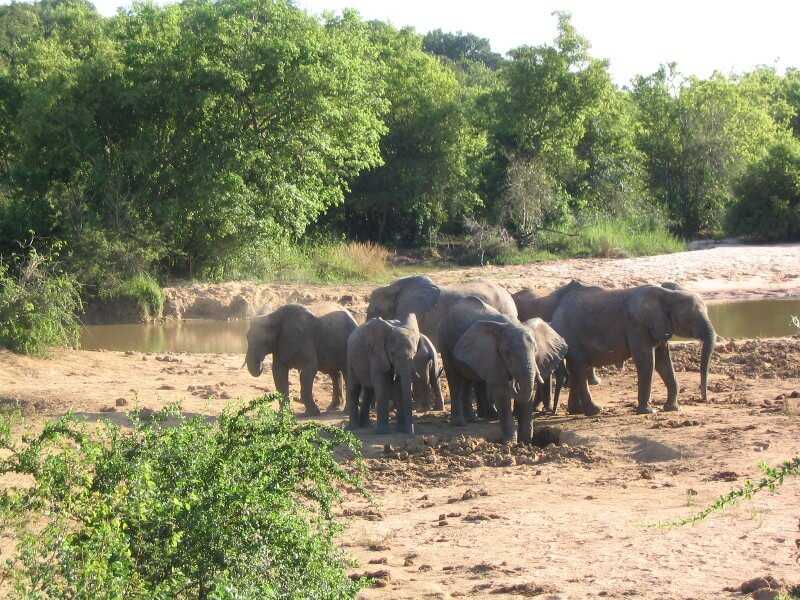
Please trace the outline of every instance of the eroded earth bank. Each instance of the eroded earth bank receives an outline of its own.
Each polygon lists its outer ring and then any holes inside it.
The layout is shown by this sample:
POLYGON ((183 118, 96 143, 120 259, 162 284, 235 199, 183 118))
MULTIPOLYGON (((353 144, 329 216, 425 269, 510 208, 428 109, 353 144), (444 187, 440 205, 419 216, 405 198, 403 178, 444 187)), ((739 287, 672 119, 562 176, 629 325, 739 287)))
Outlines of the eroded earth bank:
MULTIPOLYGON (((776 463, 800 453, 800 337, 751 341, 721 341, 712 362, 708 403, 700 401, 697 344, 675 342, 673 356, 681 387, 682 412, 635 415, 636 381, 632 365, 601 370, 602 383, 591 391, 604 410, 599 417, 537 415, 536 425, 560 428, 560 445, 524 448, 497 444, 498 423, 478 423, 460 429, 449 426, 445 412, 420 414, 416 437, 363 435, 374 503, 350 497, 341 512, 347 527, 340 542, 360 564, 352 572, 374 574, 379 584, 363 593, 363 598, 687 598, 708 599, 750 597, 734 590, 747 579, 768 575, 792 584, 800 584, 800 481, 789 480, 778 495, 765 494, 692 527, 657 527, 657 523, 692 514, 728 490, 758 476, 758 462, 776 463)), ((257 380, 241 368, 242 355, 58 351, 49 359, 33 359, 0 351, 0 401, 3 409, 19 406, 33 426, 72 410, 91 419, 110 418, 125 423, 132 407, 156 409, 178 400, 187 412, 216 416, 227 404, 275 389, 268 370, 257 380)), ((434 273, 434 280, 448 282, 471 276, 491 277, 513 290, 529 284, 544 290, 574 276, 596 283, 621 285, 674 280, 714 298, 800 296, 800 253, 797 246, 780 246, 744 252, 723 248, 666 257, 613 261, 567 261, 547 265, 434 273)), ((265 286, 282 302, 336 300, 349 294, 358 313, 370 288, 265 286)), ((316 385, 317 402, 324 408, 331 399, 329 379, 319 376, 316 385)), ((662 404, 667 392, 657 379, 653 387, 654 405, 662 404)), ((342 422, 341 412, 323 415, 329 422, 342 422)), ((296 373, 292 373, 292 394, 300 392, 296 373)), ((2 541, 0 561, 9 549, 2 541)))

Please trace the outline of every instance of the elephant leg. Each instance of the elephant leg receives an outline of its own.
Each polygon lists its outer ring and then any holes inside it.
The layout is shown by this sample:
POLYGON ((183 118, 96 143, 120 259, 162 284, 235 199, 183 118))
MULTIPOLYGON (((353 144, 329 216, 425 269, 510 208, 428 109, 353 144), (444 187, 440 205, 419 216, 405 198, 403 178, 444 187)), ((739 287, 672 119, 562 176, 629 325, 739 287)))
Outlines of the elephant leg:
POLYGON ((444 403, 441 388, 436 370, 435 362, 432 361, 429 366, 429 378, 432 394, 433 392, 433 410, 439 411, 444 410, 444 403))
POLYGON ((601 408, 594 403, 588 385, 588 370, 582 361, 569 360, 567 364, 570 381, 570 391, 568 399, 568 412, 571 414, 578 414, 582 413, 588 416, 594 416, 601 412, 601 408))
POLYGON ((411 398, 405 399, 399 385, 394 386, 394 392, 398 399, 398 423, 397 427, 400 432, 408 434, 414 434, 413 413, 412 401, 411 398))
POLYGON ((305 407, 306 416, 317 416, 321 414, 321 412, 314 400, 313 395, 313 387, 314 381, 317 371, 315 368, 305 368, 300 371, 301 395, 301 400, 305 407))
POLYGON ((678 387, 672 363, 669 349, 667 344, 663 343, 656 347, 654 353, 655 368, 667 388, 667 401, 663 408, 666 411, 674 411, 679 410, 679 406, 677 397, 678 391, 678 387))
POLYGON ((599 378, 595 369, 594 368, 590 368, 589 370, 590 372, 588 377, 588 381, 589 385, 595 386, 600 384, 601 382, 600 378, 599 378))
POLYGON ((476 422, 476 415, 473 404, 473 395, 478 403, 476 384, 472 383, 468 383, 462 391, 461 400, 462 398, 462 408, 465 420, 468 422, 476 422))
POLYGON ((346 403, 349 411, 349 426, 352 429, 362 426, 359 413, 359 396, 361 392, 361 386, 348 380, 347 385, 347 399, 346 403))
POLYGON ((640 343, 640 346, 632 351, 632 354, 637 372, 638 386, 638 403, 637 412, 640 414, 650 414, 656 412, 650 405, 650 401, 654 363, 654 353, 653 348, 640 343))
POLYGON ((374 393, 376 405, 376 414, 377 420, 376 429, 376 433, 381 434, 385 434, 389 433, 389 421, 390 403, 393 397, 391 378, 382 374, 375 376, 376 380, 374 388, 374 393))
POLYGON ((531 410, 536 410, 539 405, 541 404, 544 411, 552 412, 551 385, 552 375, 543 376, 543 382, 537 385, 531 410))
POLYGON ((568 375, 565 361, 562 361, 559 365, 555 372, 555 388, 553 396, 553 402, 552 413, 557 414, 560 396, 562 389, 566 386, 568 375))
POLYGON ((532 438, 533 422, 533 407, 531 401, 517 401, 518 407, 518 427, 517 440, 519 444, 530 443, 532 438))
POLYGON ((498 414, 496 406, 491 400, 490 396, 487 392, 487 386, 485 382, 477 382, 474 386, 476 399, 478 410, 478 417, 489 420, 497 418, 498 414))
POLYGON ((338 411, 341 407, 341 403, 343 379, 341 372, 337 371, 330 375, 332 387, 332 399, 330 404, 327 409, 328 412, 338 411))
POLYGON ((448 384, 450 399, 450 406, 451 422, 456 426, 462 426, 466 425, 463 412, 462 399, 462 389, 467 383, 459 376, 453 373, 452 369, 445 362, 445 372, 448 384))
POLYGON ((279 363, 273 355, 272 372, 275 385, 278 392, 284 396, 286 402, 289 403, 289 381, 288 374, 289 370, 287 366, 279 363))
POLYGON ((359 422, 361 427, 368 427, 370 424, 370 413, 374 398, 374 388, 362 387, 361 398, 361 403, 359 415, 359 422))
POLYGON ((511 401, 511 397, 508 392, 506 384, 501 386, 492 386, 490 396, 498 407, 500 426, 501 424, 501 434, 503 442, 512 442, 514 439, 514 416, 511 401))

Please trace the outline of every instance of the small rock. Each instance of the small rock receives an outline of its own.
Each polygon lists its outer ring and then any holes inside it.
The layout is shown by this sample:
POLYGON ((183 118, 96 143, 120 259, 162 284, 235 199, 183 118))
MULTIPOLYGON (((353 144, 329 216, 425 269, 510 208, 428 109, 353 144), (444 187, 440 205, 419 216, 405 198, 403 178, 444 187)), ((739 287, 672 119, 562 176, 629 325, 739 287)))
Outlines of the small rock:
POLYGON ((432 570, 432 569, 431 565, 426 564, 422 564, 418 569, 418 571, 423 572, 428 572, 432 570))
POLYGON ((446 526, 450 523, 446 520, 447 519, 438 521, 438 526, 442 527, 445 526, 446 526))
POLYGON ((173 386, 168 384, 163 384, 156 389, 161 390, 173 390, 177 389, 173 386))
POLYGON ((793 390, 789 395, 790 398, 800 398, 800 390, 793 390))
POLYGON ((368 564, 387 564, 388 560, 386 557, 381 557, 379 558, 371 559, 368 564))
POLYGON ((409 557, 406 557, 404 560, 404 566, 408 567, 409 566, 413 566, 414 563, 413 558, 409 557))
POLYGON ((121 397, 116 399, 115 404, 117 406, 127 406, 128 404, 127 400, 121 397))

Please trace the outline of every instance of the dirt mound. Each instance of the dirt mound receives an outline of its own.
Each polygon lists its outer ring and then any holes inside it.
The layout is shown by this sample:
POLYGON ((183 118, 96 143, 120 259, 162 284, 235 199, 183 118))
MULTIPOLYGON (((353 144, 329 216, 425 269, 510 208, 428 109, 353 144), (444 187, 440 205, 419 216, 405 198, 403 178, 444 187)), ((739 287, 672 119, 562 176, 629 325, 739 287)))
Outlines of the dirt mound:
MULTIPOLYGON (((550 443, 543 448, 526 444, 506 444, 461 435, 447 440, 439 440, 433 436, 423 437, 421 443, 411 442, 397 448, 386 444, 383 457, 367 460, 370 478, 385 483, 389 482, 431 486, 449 485, 451 478, 468 470, 483 467, 510 467, 527 465, 534 466, 552 462, 588 465, 598 460, 589 449, 563 444, 550 443)), ((546 434, 539 434, 539 439, 552 438, 554 428, 543 428, 546 434)))

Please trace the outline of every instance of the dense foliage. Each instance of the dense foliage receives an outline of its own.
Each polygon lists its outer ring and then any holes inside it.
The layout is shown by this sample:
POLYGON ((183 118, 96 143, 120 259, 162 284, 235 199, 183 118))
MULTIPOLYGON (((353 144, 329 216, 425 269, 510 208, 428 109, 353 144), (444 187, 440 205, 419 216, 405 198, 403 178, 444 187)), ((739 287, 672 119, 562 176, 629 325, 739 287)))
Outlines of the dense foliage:
POLYGON ((25 254, 14 255, 10 262, 0 261, 0 346, 16 352, 41 355, 51 346, 76 346, 79 338, 79 324, 76 314, 81 307, 79 289, 74 277, 60 272, 52 259, 38 254, 35 249, 28 249, 25 254))
POLYGON ((0 6, 0 253, 6 254, 33 230, 44 245, 64 241, 63 259, 89 296, 120 289, 139 274, 212 279, 277 276, 280 261, 297 247, 314 249, 344 239, 407 247, 434 247, 442 236, 467 239, 471 230, 502 232, 512 253, 562 252, 570 238, 612 221, 631 235, 649 231, 658 237, 736 234, 769 239, 796 239, 795 226, 773 228, 794 206, 788 186, 800 128, 800 71, 760 68, 749 73, 703 79, 682 76, 674 64, 635 78, 628 87, 619 87, 566 13, 556 13, 557 33, 552 43, 521 46, 500 57, 483 37, 436 30, 423 35, 376 21, 366 22, 353 12, 319 18, 305 13, 288 0, 199 0, 167 5, 138 4, 109 18, 101 17, 87 0, 41 0, 0 6))
POLYGON ((213 598, 218 599, 353 598, 362 584, 345 575, 345 559, 332 540, 338 529, 332 515, 342 485, 360 487, 358 476, 347 473, 333 456, 337 448, 357 452, 356 440, 345 431, 312 423, 298 424, 288 407, 276 412, 268 407, 277 395, 258 398, 237 411, 226 412, 213 424, 203 417, 185 418, 175 409, 136 419, 130 432, 106 421, 92 432, 69 416, 48 424, 40 435, 14 444, 7 421, 0 422, 0 473, 23 476, 33 484, 4 490, 0 496, 0 518, 5 534, 14 533, 19 540, 16 557, 4 567, 18 598, 213 598))

